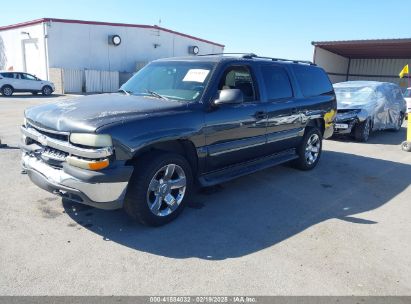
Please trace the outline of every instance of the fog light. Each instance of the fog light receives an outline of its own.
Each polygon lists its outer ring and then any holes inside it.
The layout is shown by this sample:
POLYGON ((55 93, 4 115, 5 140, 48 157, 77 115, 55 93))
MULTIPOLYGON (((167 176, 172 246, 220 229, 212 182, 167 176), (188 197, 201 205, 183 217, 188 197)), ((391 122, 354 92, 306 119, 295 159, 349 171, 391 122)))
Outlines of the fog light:
POLYGON ((109 166, 109 161, 108 159, 98 160, 88 160, 82 159, 72 156, 68 156, 66 159, 67 163, 73 166, 78 167, 83 169, 92 170, 94 171, 101 170, 109 166))

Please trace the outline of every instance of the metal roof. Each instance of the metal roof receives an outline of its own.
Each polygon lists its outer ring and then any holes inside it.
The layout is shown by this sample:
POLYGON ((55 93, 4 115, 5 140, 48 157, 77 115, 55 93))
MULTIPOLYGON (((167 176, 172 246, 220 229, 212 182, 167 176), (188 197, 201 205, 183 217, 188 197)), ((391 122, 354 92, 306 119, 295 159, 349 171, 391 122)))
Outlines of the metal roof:
POLYGON ((363 40, 326 41, 317 42, 313 41, 312 45, 316 46, 331 52, 348 58, 359 59, 363 59, 367 58, 369 59, 388 58, 386 59, 395 58, 402 59, 411 58, 411 38, 406 38, 402 39, 385 39, 363 40))
POLYGON ((143 28, 159 30, 163 31, 184 37, 207 43, 222 47, 225 47, 225 45, 207 40, 175 31, 169 29, 154 25, 155 26, 149 25, 121 23, 100 22, 96 21, 75 20, 69 19, 46 18, 38 19, 20 23, 9 25, 4 26, 0 26, 0 31, 18 28, 37 24, 47 22, 55 22, 77 24, 102 25, 110 26, 129 27, 143 28))

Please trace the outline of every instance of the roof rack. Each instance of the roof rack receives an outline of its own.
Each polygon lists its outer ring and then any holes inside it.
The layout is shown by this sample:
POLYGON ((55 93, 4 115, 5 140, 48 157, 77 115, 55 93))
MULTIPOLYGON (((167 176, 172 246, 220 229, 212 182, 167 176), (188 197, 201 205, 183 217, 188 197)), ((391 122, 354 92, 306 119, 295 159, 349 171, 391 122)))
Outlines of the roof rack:
POLYGON ((279 61, 297 63, 307 64, 315 66, 317 65, 310 61, 300 60, 296 60, 279 58, 275 58, 269 57, 259 56, 253 53, 210 53, 212 54, 207 54, 197 55, 200 56, 212 56, 231 55, 241 55, 242 58, 247 59, 255 59, 253 58, 260 59, 265 59, 273 61, 279 61))
POLYGON ((259 59, 265 59, 275 61, 280 61, 289 62, 307 64, 316 66, 315 65, 313 62, 304 60, 296 60, 279 58, 275 58, 269 57, 259 56, 255 54, 251 53, 252 54, 246 54, 242 56, 243 58, 250 59, 256 58, 259 59))
POLYGON ((206 54, 196 55, 199 56, 214 56, 229 55, 247 55, 250 53, 208 53, 210 54, 206 54))

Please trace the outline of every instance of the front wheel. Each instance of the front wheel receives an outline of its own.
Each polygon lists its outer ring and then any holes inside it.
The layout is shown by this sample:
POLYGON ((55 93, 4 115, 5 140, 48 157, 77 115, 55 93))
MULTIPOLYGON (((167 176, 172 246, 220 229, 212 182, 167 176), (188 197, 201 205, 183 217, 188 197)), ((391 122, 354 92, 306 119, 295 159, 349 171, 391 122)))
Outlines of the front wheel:
POLYGON ((311 127, 306 129, 304 136, 302 141, 297 149, 298 158, 293 163, 296 168, 303 170, 310 170, 316 167, 319 161, 321 155, 322 149, 322 135, 320 130, 316 127, 311 127))
POLYGON ((124 208, 127 214, 141 223, 150 226, 161 226, 173 220, 182 212, 186 200, 192 189, 192 174, 190 166, 183 156, 172 153, 152 152, 138 160, 133 175, 130 180, 127 191, 124 204, 124 208))
POLYGON ((371 130, 371 123, 370 119, 368 119, 361 123, 359 123, 355 126, 354 135, 355 139, 360 142, 367 142, 369 138, 371 130))
POLYGON ((42 89, 42 95, 47 96, 51 95, 52 93, 52 88, 49 86, 44 86, 42 89))
POLYGON ((400 113, 398 117, 397 121, 394 128, 393 127, 393 131, 398 132, 400 130, 401 130, 404 119, 404 114, 402 113, 400 113))

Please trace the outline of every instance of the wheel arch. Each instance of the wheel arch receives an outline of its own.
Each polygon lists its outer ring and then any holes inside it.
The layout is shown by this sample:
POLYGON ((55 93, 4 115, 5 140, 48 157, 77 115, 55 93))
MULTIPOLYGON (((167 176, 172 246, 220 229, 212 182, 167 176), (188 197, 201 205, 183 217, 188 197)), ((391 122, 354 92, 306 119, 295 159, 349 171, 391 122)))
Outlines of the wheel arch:
POLYGON ((1 86, 0 90, 1 90, 5 87, 11 87, 13 91, 15 90, 13 86, 10 84, 5 84, 1 86))
POLYGON ((130 164, 134 164, 138 162, 139 158, 145 154, 150 153, 154 151, 165 152, 169 152, 178 154, 184 157, 189 163, 193 173, 196 173, 198 169, 198 158, 197 151, 194 144, 190 140, 184 139, 180 139, 176 140, 171 140, 158 142, 150 144, 138 150, 128 162, 130 164))
POLYGON ((315 119, 310 119, 307 124, 306 127, 316 127, 320 129, 322 137, 324 135, 325 127, 325 120, 322 118, 313 118, 315 119))

